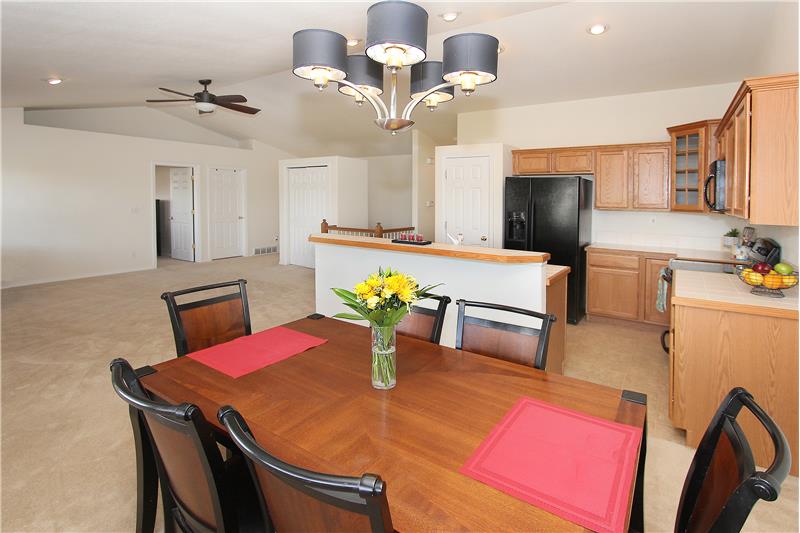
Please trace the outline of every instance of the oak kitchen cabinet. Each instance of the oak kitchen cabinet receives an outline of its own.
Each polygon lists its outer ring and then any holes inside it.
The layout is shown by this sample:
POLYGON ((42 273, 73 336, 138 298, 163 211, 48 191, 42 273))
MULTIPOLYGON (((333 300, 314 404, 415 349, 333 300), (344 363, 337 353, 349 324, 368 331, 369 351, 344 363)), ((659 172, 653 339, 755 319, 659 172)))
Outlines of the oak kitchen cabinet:
MULTIPOLYGON (((789 442, 793 459, 792 474, 798 475, 798 332, 797 289, 788 290, 785 299, 774 299, 759 297, 749 293, 750 288, 729 274, 680 270, 674 273, 673 284, 674 290, 669 361, 669 415, 673 426, 686 430, 686 444, 696 448, 720 402, 733 387, 740 386, 752 393, 757 402, 780 426, 789 442)), ((748 412, 743 411, 738 419, 747 435, 758 465, 765 467, 771 463, 773 448, 768 435, 748 412)))
POLYGON ((671 163, 669 143, 644 143, 640 144, 612 145, 568 148, 513 150, 513 174, 518 175, 555 174, 595 174, 595 208, 619 210, 668 210, 670 206, 670 173, 671 163))
POLYGON ((660 268, 668 265, 668 260, 675 255, 670 254, 598 248, 591 245, 587 250, 587 291, 587 311, 589 315, 624 319, 664 325, 669 325, 669 311, 662 313, 658 312, 655 306, 660 268))
POLYGON ((670 183, 671 189, 671 211, 681 211, 708 212, 704 199, 704 185, 710 163, 716 159, 717 143, 714 133, 721 120, 706 120, 667 128, 671 137, 672 167, 670 183))
POLYGON ((571 267, 552 265, 548 263, 545 267, 546 271, 546 312, 556 316, 556 322, 551 325, 546 368, 547 372, 563 374, 563 367, 565 359, 567 311, 567 293, 568 275, 571 267))
POLYGON ((747 219, 753 224, 798 226, 798 75, 788 75, 746 79, 740 87, 716 130, 718 157, 726 161, 726 207, 728 214, 747 219))

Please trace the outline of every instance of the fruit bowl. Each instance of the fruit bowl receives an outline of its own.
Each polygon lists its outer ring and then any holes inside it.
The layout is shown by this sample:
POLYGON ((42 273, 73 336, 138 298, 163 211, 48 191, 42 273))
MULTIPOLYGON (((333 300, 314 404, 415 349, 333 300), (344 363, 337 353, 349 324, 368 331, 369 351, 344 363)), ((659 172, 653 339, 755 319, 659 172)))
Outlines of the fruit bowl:
POLYGON ((753 287, 750 292, 757 295, 778 298, 785 297, 781 290, 793 287, 798 284, 798 272, 794 271, 789 274, 781 274, 773 270, 768 273, 759 273, 750 268, 743 265, 738 265, 735 269, 737 276, 745 283, 753 287))

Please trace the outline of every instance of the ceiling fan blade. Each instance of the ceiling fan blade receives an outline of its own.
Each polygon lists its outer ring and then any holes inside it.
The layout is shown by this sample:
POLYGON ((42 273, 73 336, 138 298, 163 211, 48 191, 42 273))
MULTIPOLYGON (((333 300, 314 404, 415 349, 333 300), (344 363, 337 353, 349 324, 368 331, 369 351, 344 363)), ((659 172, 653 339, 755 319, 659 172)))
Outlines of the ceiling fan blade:
POLYGON ((193 98, 195 97, 191 94, 188 94, 173 90, 165 88, 159 87, 159 90, 168 92, 188 97, 193 98))
POLYGON ((179 102, 190 101, 194 101, 194 98, 188 98, 186 99, 149 99, 145 101, 148 102, 152 102, 150 103, 159 102, 179 102))
POLYGON ((244 103, 248 101, 244 96, 240 95, 223 95, 214 97, 217 104, 222 103, 244 103))
POLYGON ((221 103, 217 100, 217 105, 233 110, 249 114, 255 114, 261 110, 256 108, 236 104, 228 103, 221 103))

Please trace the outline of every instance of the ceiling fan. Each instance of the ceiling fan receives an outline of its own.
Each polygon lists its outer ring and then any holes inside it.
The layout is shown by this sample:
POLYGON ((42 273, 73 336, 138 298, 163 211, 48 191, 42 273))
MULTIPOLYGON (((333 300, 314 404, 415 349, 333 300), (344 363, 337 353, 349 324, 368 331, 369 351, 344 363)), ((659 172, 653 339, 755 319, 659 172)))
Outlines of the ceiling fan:
POLYGON ((165 88, 158 88, 160 90, 188 97, 183 99, 149 99, 145 101, 149 103, 173 102, 194 101, 194 105, 198 110, 200 114, 212 113, 215 109, 218 106, 249 114, 256 114, 261 110, 250 106, 238 105, 248 101, 243 95, 224 95, 218 96, 213 94, 208 91, 207 87, 211 84, 212 80, 208 79, 198 80, 203 87, 203 91, 195 93, 193 95, 165 88))

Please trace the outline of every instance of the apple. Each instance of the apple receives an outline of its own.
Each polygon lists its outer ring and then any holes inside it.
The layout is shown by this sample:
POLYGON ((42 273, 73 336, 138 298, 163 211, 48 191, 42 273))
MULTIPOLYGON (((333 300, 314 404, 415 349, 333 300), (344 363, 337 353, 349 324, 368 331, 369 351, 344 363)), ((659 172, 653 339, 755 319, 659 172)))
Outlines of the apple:
POLYGON ((753 271, 760 274, 768 274, 772 269, 771 265, 770 264, 761 262, 763 263, 757 263, 757 264, 753 266, 753 271))
POLYGON ((774 266, 774 270, 778 273, 783 275, 787 275, 792 274, 793 270, 792 266, 785 263, 779 263, 774 266))

